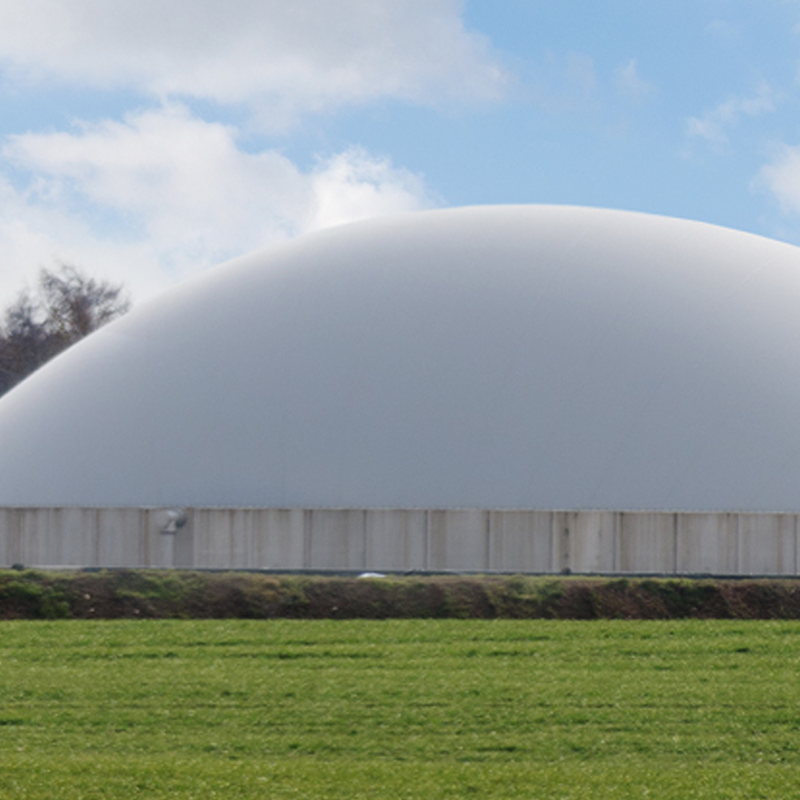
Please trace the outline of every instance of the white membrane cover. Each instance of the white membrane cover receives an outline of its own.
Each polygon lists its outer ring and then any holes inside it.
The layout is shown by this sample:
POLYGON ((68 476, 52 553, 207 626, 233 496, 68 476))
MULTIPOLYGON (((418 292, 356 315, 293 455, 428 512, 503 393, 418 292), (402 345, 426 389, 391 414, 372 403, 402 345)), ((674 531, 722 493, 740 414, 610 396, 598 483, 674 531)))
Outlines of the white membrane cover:
POLYGON ((344 507, 444 507, 799 511, 800 507, 800 249, 760 237, 693 222, 625 212, 571 207, 511 206, 441 210, 369 221, 324 231, 230 262, 139 307, 61 355, 0 400, 0 505, 344 507))

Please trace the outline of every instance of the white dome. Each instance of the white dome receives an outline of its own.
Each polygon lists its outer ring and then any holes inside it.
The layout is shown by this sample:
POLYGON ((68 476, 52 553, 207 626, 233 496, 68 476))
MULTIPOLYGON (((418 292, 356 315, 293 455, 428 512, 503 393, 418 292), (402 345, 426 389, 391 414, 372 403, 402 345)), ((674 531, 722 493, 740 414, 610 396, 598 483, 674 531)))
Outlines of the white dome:
POLYGON ((233 261, 141 306, 63 354, 0 400, 0 506, 436 507, 800 511, 800 248, 704 224, 639 214, 583 208, 522 206, 443 210, 375 220, 331 229, 233 261))

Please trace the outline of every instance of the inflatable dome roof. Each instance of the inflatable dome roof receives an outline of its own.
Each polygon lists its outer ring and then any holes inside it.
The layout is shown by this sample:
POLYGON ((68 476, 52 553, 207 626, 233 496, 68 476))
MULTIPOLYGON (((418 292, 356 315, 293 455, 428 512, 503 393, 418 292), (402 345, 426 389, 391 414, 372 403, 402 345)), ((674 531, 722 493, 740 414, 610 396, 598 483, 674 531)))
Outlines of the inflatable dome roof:
POLYGON ((511 206, 442 210, 374 220, 330 229, 228 263, 180 286, 95 333, 44 367, 0 400, 0 506, 428 507, 800 511, 800 248, 701 223, 633 213, 573 207, 511 206))

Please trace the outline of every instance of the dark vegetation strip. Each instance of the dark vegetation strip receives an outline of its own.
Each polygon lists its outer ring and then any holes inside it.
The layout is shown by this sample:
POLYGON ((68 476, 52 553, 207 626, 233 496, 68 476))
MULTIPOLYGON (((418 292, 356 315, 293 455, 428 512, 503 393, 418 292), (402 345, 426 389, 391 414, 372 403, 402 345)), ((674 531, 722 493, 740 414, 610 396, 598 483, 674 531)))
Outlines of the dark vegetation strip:
POLYGON ((0 570, 0 619, 116 618, 369 619, 407 618, 544 619, 652 619, 700 618, 733 619, 800 619, 800 582, 789 579, 608 578, 520 576, 393 576, 374 578, 146 570, 74 571, 0 570))

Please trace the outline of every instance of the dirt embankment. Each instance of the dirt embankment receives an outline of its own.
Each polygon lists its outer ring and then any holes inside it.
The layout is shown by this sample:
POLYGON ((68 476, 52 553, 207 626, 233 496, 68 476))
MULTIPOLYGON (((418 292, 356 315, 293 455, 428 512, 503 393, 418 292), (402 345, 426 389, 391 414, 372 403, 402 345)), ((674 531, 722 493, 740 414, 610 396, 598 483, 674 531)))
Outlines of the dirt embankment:
POLYGON ((31 570, 0 570, 0 619, 117 618, 370 618, 517 618, 589 619, 600 618, 650 619, 687 618, 800 619, 800 581, 789 579, 744 580, 501 576, 455 576, 417 575, 362 578, 321 576, 141 570, 50 572, 31 570))

